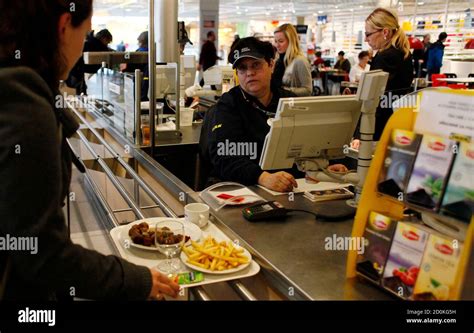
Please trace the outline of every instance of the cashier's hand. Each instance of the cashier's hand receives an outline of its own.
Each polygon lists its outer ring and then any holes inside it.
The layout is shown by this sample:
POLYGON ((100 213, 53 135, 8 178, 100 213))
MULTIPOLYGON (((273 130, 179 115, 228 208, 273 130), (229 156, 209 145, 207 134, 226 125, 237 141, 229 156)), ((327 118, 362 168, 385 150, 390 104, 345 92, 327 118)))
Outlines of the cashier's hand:
POLYGON ((156 300, 163 300, 165 294, 172 297, 176 298, 180 289, 179 285, 169 279, 169 278, 155 270, 151 269, 150 270, 152 277, 152 287, 151 291, 149 295, 149 299, 156 300))
POLYGON ((335 164, 328 167, 327 170, 334 173, 347 173, 349 171, 345 165, 341 164, 335 164))
POLYGON ((360 147, 360 140, 358 139, 354 139, 351 143, 351 145, 350 143, 352 149, 358 150, 360 147))
POLYGON ((297 185, 296 181, 292 175, 286 172, 280 171, 282 172, 271 173, 264 171, 260 176, 258 180, 258 184, 264 187, 274 191, 281 192, 291 192, 297 185))

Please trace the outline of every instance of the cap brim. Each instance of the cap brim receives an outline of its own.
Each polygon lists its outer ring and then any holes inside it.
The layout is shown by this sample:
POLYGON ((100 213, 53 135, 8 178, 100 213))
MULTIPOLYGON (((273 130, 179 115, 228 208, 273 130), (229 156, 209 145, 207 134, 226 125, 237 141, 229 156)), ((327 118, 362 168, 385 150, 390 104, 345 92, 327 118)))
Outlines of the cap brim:
POLYGON ((234 62, 232 68, 236 68, 235 67, 238 61, 244 58, 252 58, 258 60, 264 59, 264 57, 263 56, 248 54, 247 55, 243 55, 237 58, 234 62))

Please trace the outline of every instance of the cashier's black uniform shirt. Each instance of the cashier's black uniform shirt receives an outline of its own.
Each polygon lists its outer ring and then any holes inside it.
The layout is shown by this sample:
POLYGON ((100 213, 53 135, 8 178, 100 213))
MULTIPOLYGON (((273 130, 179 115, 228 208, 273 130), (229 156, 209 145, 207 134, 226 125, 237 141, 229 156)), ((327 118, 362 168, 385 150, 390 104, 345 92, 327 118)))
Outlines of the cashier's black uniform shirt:
POLYGON ((258 183, 258 179, 262 172, 259 163, 265 138, 270 129, 267 121, 276 111, 280 97, 297 97, 293 93, 277 88, 272 87, 273 96, 269 105, 265 107, 259 101, 243 91, 239 86, 233 88, 227 93, 223 94, 217 104, 207 112, 200 142, 201 155, 204 155, 204 159, 210 162, 207 166, 211 168, 210 176, 219 180, 232 181, 247 185, 253 185, 258 183), (238 146, 247 148, 238 150, 238 146))

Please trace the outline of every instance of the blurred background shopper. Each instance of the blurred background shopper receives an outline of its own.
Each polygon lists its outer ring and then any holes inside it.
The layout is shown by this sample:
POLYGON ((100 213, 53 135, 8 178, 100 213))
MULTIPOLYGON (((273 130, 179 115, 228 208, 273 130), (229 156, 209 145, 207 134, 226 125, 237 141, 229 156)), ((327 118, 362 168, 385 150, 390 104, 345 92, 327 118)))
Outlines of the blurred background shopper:
POLYGON ((310 64, 308 60, 302 53, 297 33, 295 27, 291 24, 283 24, 274 32, 275 44, 278 54, 274 72, 272 79, 272 83, 277 87, 290 91, 298 96, 310 96, 312 92, 312 81, 310 64))

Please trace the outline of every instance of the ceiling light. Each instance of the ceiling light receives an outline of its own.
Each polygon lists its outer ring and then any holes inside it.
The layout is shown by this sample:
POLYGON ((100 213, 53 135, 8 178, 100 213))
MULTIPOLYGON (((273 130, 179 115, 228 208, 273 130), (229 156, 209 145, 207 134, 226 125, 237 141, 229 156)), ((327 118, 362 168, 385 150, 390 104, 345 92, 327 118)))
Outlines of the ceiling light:
POLYGON ((424 2, 418 2, 417 5, 421 6, 425 4, 424 2))
POLYGON ((313 13, 313 16, 317 16, 317 14, 315 13, 313 13))
POLYGON ((321 14, 325 11, 319 10, 318 13, 321 14))

